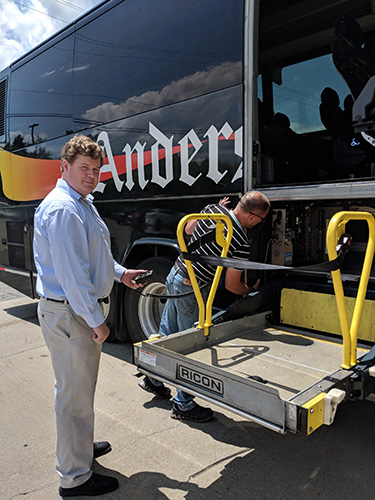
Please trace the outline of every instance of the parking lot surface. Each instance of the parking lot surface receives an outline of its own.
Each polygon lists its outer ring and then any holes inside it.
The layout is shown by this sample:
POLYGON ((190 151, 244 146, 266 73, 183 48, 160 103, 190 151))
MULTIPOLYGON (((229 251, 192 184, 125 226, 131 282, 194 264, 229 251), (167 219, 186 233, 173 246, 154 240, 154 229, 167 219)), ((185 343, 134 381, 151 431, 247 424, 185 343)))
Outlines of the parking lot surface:
MULTIPOLYGON (((289 434, 282 436, 216 407, 215 419, 204 424, 184 423, 170 419, 171 402, 154 398, 139 388, 136 368, 131 362, 131 345, 104 343, 96 397, 96 440, 109 440, 114 451, 95 461, 93 468, 97 472, 116 476, 121 484, 119 489, 100 498, 111 500, 159 500, 163 499, 178 500, 313 499, 340 500, 354 498, 375 498, 375 403, 368 401, 347 403, 340 407, 332 427, 323 426, 309 437, 289 434)), ((0 283, 0 359, 1 396, 0 499, 5 500, 23 499, 32 500, 58 500, 58 479, 54 463, 55 433, 53 399, 54 379, 48 350, 44 343, 36 317, 37 302, 0 283)))

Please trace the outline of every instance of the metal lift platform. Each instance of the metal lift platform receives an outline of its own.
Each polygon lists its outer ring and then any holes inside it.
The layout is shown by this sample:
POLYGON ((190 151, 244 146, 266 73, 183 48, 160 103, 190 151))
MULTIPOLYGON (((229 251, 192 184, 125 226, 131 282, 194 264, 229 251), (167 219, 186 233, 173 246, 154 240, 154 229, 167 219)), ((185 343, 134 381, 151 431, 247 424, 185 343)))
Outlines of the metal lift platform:
POLYGON ((356 341, 353 353, 351 336, 338 340, 327 336, 303 332, 296 329, 278 329, 267 323, 267 313, 253 315, 211 326, 210 296, 207 302, 205 322, 201 318, 198 326, 182 332, 145 341, 134 346, 134 360, 140 372, 148 375, 235 413, 270 429, 283 434, 287 432, 310 434, 323 424, 329 425, 333 422, 338 404, 351 398, 363 399, 375 390, 375 347, 361 350, 358 360, 356 341))

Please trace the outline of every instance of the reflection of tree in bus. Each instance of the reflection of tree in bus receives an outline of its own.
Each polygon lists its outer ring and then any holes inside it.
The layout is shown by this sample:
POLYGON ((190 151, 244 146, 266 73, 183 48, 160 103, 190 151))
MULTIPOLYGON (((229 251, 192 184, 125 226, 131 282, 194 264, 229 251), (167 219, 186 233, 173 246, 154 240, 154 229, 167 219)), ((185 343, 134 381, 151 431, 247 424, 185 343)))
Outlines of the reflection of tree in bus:
POLYGON ((11 151, 16 151, 19 156, 29 157, 32 158, 51 159, 52 155, 47 151, 46 147, 39 147, 37 146, 33 152, 28 152, 24 149, 31 145, 26 142, 21 134, 18 134, 10 144, 9 142, 4 146, 4 150, 11 151))
POLYGON ((7 143, 4 149, 9 150, 7 151, 12 151, 21 149, 26 148, 29 144, 26 142, 21 134, 18 134, 13 140, 11 143, 7 143))

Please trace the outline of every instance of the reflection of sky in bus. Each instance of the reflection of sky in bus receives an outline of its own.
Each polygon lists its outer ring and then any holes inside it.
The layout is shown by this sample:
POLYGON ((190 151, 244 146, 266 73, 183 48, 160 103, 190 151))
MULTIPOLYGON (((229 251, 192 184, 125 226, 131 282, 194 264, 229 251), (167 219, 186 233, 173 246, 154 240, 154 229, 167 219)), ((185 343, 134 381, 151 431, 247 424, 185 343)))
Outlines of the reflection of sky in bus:
MULTIPOLYGON (((282 85, 273 84, 274 102, 274 111, 286 114, 291 122, 291 128, 298 133, 305 133, 324 129, 320 119, 319 108, 321 101, 320 97, 321 93, 325 87, 330 87, 336 91, 339 95, 341 108, 343 108, 343 103, 344 99, 350 92, 346 84, 333 64, 331 54, 284 68, 282 71, 282 85)), ((262 90, 260 87, 258 96, 262 101, 262 90)))

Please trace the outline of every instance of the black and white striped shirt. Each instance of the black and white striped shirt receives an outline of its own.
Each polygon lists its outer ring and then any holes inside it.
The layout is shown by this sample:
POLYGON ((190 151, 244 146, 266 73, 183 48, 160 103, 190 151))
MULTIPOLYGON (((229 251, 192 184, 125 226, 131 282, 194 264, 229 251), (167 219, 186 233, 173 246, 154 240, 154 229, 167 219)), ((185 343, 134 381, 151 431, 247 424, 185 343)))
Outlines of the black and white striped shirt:
MULTIPOLYGON (((247 237, 239 223, 230 210, 218 204, 211 204, 204 208, 200 213, 215 214, 224 214, 230 217, 233 225, 233 234, 227 256, 228 257, 240 259, 249 259, 250 253, 250 243, 247 237)), ((197 279, 205 283, 212 281, 216 271, 216 267, 210 265, 197 262, 191 262, 197 279)), ((215 221, 208 219, 198 221, 189 243, 194 242, 208 232, 214 230, 216 225, 215 221)), ((213 240, 205 243, 193 252, 197 254, 213 256, 221 256, 222 247, 215 242, 215 235, 213 235, 213 240)), ((177 265, 183 272, 187 274, 187 269, 183 257, 180 255, 177 260, 177 265)))

